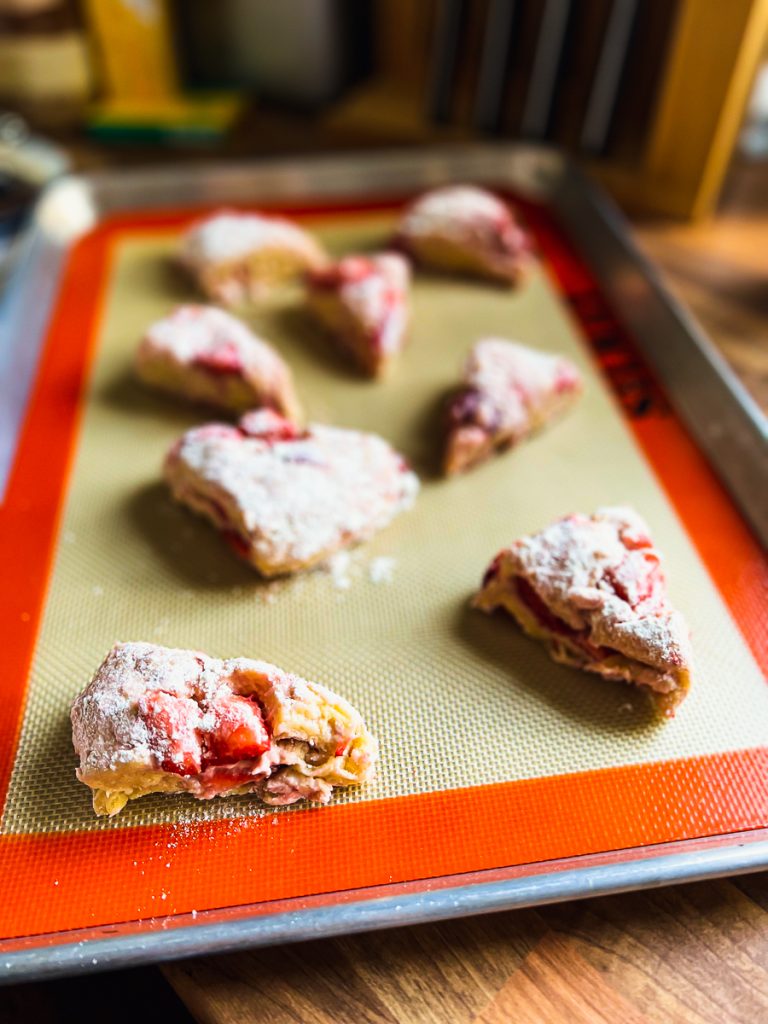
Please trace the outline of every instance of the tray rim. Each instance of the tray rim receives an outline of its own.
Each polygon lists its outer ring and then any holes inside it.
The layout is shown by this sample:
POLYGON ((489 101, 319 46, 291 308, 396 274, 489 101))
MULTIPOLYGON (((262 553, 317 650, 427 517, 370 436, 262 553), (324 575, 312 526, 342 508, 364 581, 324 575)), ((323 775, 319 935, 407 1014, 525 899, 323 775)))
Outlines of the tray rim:
MULTIPOLYGON (((607 895, 762 871, 768 863, 768 838, 750 838, 751 832, 734 834, 662 844, 664 850, 696 845, 695 851, 654 854, 654 847, 637 848, 644 856, 611 864, 562 869, 488 882, 461 882, 467 876, 456 876, 456 884, 433 890, 428 887, 401 895, 372 897, 324 906, 249 915, 245 906, 243 915, 236 920, 207 924, 204 919, 192 920, 190 914, 178 915, 191 921, 164 931, 161 918, 154 923, 158 930, 103 937, 105 927, 75 932, 85 938, 46 946, 44 935, 29 937, 30 948, 7 951, 0 942, 0 985, 130 967, 160 962, 399 927, 607 895)), ((567 859, 559 863, 593 859, 599 854, 567 859)), ((301 897, 279 902, 302 904, 301 897)), ((396 888, 406 889, 415 883, 400 883, 396 888)), ((477 872, 478 877, 498 871, 477 872)), ((757 832, 768 837, 768 828, 757 832)))
MULTIPOLYGON (((43 272, 57 283, 71 244, 107 216, 129 210, 169 207, 183 194, 184 205, 253 202, 256 188, 260 199, 275 200, 389 194, 465 178, 511 187, 551 204, 563 219, 609 298, 617 306, 683 419, 764 542, 768 545, 768 509, 754 499, 761 481, 768 478, 765 417, 689 315, 670 296, 651 264, 638 250, 618 209, 558 151, 512 143, 296 159, 104 172, 61 179, 47 190, 36 207, 27 237, 27 273, 17 281, 10 336, 24 339, 31 352, 39 349, 56 296, 56 286, 28 303, 43 272), (703 376, 704 395, 681 386, 693 372, 703 376), (701 407, 716 397, 718 415, 702 423, 701 407)), ((403 895, 360 899, 318 907, 267 913, 250 913, 238 920, 209 924, 192 921, 165 931, 126 934, 46 945, 44 935, 0 943, 0 983, 96 969, 101 970, 146 962, 428 921, 751 871, 768 867, 768 840, 756 839, 753 832, 714 837, 705 851, 695 839, 673 844, 677 852, 654 854, 652 846, 625 851, 620 863, 584 868, 582 855, 556 871, 523 873, 502 881, 457 882, 437 891, 406 891, 418 883, 403 883, 403 895), (23 949, 7 947, 21 942, 38 943, 23 949)))

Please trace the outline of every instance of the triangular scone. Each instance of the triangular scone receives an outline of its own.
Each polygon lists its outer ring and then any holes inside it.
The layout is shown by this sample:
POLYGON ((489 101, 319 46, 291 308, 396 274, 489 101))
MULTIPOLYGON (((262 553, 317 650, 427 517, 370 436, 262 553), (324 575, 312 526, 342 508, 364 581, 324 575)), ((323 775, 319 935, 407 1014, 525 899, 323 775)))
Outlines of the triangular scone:
POLYGON ((409 316, 408 293, 410 278, 410 270, 407 260, 397 253, 384 252, 371 255, 348 255, 333 265, 307 273, 307 292, 309 308, 329 331, 340 348, 349 355, 366 374, 378 377, 402 348, 406 338, 409 316))
POLYGON ((249 298, 260 298, 270 286, 301 275, 304 271, 323 265, 328 258, 318 241, 296 224, 283 218, 255 213, 241 213, 233 211, 221 211, 192 225, 182 238, 178 260, 193 276, 204 293, 214 300, 231 306, 249 298))
POLYGON ((412 503, 419 489, 418 479, 400 455, 377 435, 313 424, 302 431, 270 410, 247 413, 236 427, 213 423, 188 431, 172 448, 165 461, 165 475, 175 499, 213 522, 236 552, 266 577, 311 568, 337 551, 369 538, 412 503))
POLYGON ((201 653, 136 642, 118 644, 110 651, 87 688, 75 699, 71 712, 74 748, 81 761, 76 776, 92 790, 95 813, 114 815, 130 800, 155 792, 187 792, 200 799, 252 792, 269 805, 286 805, 304 799, 320 803, 328 802, 333 788, 361 784, 372 777, 378 747, 355 708, 325 687, 285 672, 269 663, 242 658, 218 660, 201 653))
POLYGON ((689 690, 692 658, 688 628, 681 614, 669 602, 660 556, 641 517, 630 508, 604 508, 589 516, 574 513, 533 535, 521 538, 499 553, 487 571, 473 606, 490 613, 499 608, 511 613, 526 633, 544 642, 554 660, 649 690, 661 712, 671 717, 689 690))
POLYGON ((473 347, 463 369, 461 389, 449 400, 446 416, 446 443, 444 457, 444 470, 448 475, 461 472, 489 458, 496 450, 509 448, 565 411, 581 393, 582 383, 578 370, 568 359, 534 350, 516 342, 495 338, 479 340, 473 347))
POLYGON ((439 270, 481 277, 512 285, 519 283, 531 265, 533 248, 529 235, 519 223, 512 208, 499 198, 486 190, 474 186, 454 185, 435 189, 417 198, 405 211, 396 230, 395 244, 424 266, 439 270))
POLYGON ((214 306, 184 305, 149 327, 137 351, 135 362, 136 374, 147 384, 192 400, 234 412, 242 412, 258 406, 272 407, 292 420, 300 417, 300 407, 294 390, 291 372, 277 352, 266 342, 254 334, 242 321, 214 306))

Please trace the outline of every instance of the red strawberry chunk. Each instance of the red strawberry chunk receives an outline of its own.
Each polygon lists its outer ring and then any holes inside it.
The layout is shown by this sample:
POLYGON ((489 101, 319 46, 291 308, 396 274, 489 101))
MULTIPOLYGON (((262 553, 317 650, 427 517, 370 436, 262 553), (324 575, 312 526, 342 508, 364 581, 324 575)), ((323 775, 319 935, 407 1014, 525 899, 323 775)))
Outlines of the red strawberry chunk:
POLYGON ((654 604, 663 604, 666 597, 666 581, 659 561, 655 554, 648 552, 645 557, 644 568, 638 585, 639 595, 639 601, 654 604))
POLYGON ((596 646, 590 642, 588 629, 575 630, 551 611, 528 581, 521 577, 515 577, 515 583, 518 596, 533 614, 541 625, 553 634, 566 637, 586 652, 591 658, 602 659, 613 653, 610 648, 596 646))
POLYGON ((139 715, 143 719, 149 733, 151 748, 156 754, 163 770, 186 776, 200 772, 202 755, 200 732, 200 710, 195 700, 161 691, 153 691, 143 695, 138 702, 139 715))
POLYGON ((243 364, 237 347, 231 343, 224 343, 208 351, 199 353, 193 360, 193 364, 214 374, 229 374, 240 373, 243 369, 243 364))
POLYGON ((235 531, 231 530, 223 530, 221 533, 222 538, 238 557, 247 560, 252 552, 249 544, 245 538, 235 531))
POLYGON ((503 552, 500 552, 491 563, 484 574, 481 585, 483 587, 487 586, 492 580, 496 578, 500 570, 503 557, 503 552))
POLYGON ((270 738, 265 725, 260 708, 256 702, 244 696, 234 695, 214 702, 209 709, 215 718, 210 732, 207 737, 207 747, 205 759, 207 765, 230 764, 243 760, 257 758, 270 747, 270 738))
MULTIPOLYGON (((239 431, 236 427, 230 425, 217 423, 211 423, 202 426, 196 429, 194 435, 196 441, 210 440, 219 438, 222 439, 239 439, 241 435, 239 431)), ((184 439, 183 438, 176 444, 176 449, 182 445, 184 439)))
POLYGON ((335 264, 310 272, 308 276, 308 283, 315 288, 336 290, 347 284, 353 283, 364 279, 375 272, 375 267, 371 260, 363 256, 347 256, 335 264))

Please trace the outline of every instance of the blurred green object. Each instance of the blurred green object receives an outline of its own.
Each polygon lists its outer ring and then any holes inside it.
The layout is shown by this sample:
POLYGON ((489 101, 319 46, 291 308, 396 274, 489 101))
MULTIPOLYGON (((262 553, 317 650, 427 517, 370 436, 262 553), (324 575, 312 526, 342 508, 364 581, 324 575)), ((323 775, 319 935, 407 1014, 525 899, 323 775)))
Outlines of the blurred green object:
POLYGON ((204 142, 216 141, 226 133, 241 112, 244 100, 231 92, 201 92, 188 95, 181 89, 175 28, 166 0, 143 0, 140 4, 117 0, 85 0, 84 13, 92 46, 100 72, 100 99, 88 109, 87 126, 90 134, 109 141, 204 142))
POLYGON ((119 142, 145 141, 163 143, 207 143, 217 141, 227 133, 242 111, 245 102, 242 97, 229 94, 180 95, 161 100, 142 101, 110 100, 93 105, 88 111, 87 128, 89 134, 104 141, 119 142))

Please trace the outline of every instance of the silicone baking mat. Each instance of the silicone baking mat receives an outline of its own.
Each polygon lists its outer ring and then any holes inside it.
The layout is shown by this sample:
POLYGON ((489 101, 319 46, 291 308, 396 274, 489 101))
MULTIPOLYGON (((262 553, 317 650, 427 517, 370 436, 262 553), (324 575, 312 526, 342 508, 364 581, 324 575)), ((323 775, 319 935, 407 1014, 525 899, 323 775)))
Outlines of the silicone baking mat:
MULTIPOLYGON (((526 288, 512 292, 477 283, 416 275, 412 343, 386 382, 363 382, 327 347, 290 288, 242 314, 289 359, 309 418, 379 432, 409 456, 424 484, 415 508, 330 570, 265 584, 233 557, 207 525, 171 503, 159 475, 163 454, 176 437, 205 414, 144 390, 131 376, 132 353, 146 324, 196 296, 168 259, 189 215, 123 217, 99 227, 72 252, 3 516, 36 540, 30 551, 5 527, 6 598, 17 604, 2 728, 8 755, 0 836, 0 937, 19 936, 546 860, 768 825, 765 779, 768 693, 764 680, 766 564, 737 513, 680 426, 581 262, 543 207, 525 206, 544 259, 526 288), (337 796, 329 808, 268 810, 249 797, 199 803, 186 797, 146 797, 109 821, 93 817, 89 791, 75 780, 67 708, 113 642, 126 638, 262 658, 332 686, 358 705, 381 742, 381 767, 375 784, 337 796), (629 502, 645 516, 666 558, 672 596, 692 626, 696 656, 695 686, 674 722, 658 723, 641 694, 556 665, 508 621, 472 612, 467 603, 489 559, 510 540, 570 511, 629 502), (456 481, 436 477, 439 408, 473 339, 492 333, 571 356, 585 375, 585 398, 569 416, 527 444, 456 481), (27 666, 46 590, 34 660, 27 666)), ((301 218, 337 253, 380 247, 392 227, 393 209, 381 207, 306 213, 301 218)))

